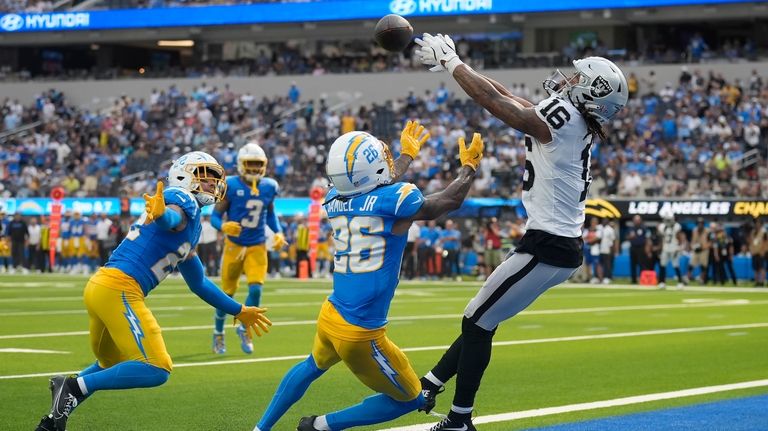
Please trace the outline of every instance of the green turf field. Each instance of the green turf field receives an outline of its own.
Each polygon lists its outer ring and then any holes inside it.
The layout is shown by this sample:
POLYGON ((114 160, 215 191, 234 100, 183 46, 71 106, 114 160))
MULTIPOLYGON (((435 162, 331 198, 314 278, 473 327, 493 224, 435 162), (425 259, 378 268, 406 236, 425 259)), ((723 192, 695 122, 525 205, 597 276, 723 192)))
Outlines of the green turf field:
MULTIPOLYGON (((620 285, 612 289, 567 286, 550 290, 525 312, 502 325, 495 338, 497 344, 476 403, 476 414, 481 416, 734 383, 768 379, 768 289, 727 289, 723 291, 669 291, 639 290, 620 285)), ((69 422, 68 430, 252 430, 285 371, 310 351, 318 307, 330 289, 330 282, 269 281, 262 298, 275 325, 269 335, 256 341, 256 351, 251 357, 242 353, 233 330, 228 326, 226 356, 213 355, 210 350, 213 310, 188 291, 180 279, 166 280, 147 300, 161 326, 176 368, 167 384, 158 388, 100 392, 79 407, 69 422)), ((95 360, 89 350, 87 317, 81 295, 85 277, 27 275, 23 276, 0 276, 0 400, 0 430, 32 430, 51 402, 46 379, 51 374, 82 369, 95 360), (17 353, 9 349, 49 350, 59 353, 17 353)), ((400 285, 390 312, 389 337, 406 351, 418 374, 428 371, 459 332, 461 312, 480 284, 448 281, 400 285)), ((300 416, 329 412, 356 402, 371 393, 339 365, 317 381, 274 430, 293 430, 300 416)), ((768 385, 754 388, 553 415, 479 425, 482 431, 518 430, 542 425, 767 392, 768 385)), ((429 422, 433 418, 414 413, 375 429, 429 422)), ((437 412, 448 412, 453 383, 438 400, 437 412)))

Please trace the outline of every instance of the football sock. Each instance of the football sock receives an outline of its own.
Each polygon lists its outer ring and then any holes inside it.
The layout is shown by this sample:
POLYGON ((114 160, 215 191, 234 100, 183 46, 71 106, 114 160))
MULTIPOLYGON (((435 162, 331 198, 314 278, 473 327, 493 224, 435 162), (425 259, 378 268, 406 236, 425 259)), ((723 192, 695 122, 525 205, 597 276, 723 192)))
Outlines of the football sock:
POLYGON ((331 430, 343 430, 351 427, 381 423, 392 420, 410 412, 414 411, 423 405, 425 401, 424 396, 420 393, 415 399, 403 402, 395 400, 384 394, 380 394, 374 395, 363 400, 360 404, 326 415, 327 422, 331 430))
POLYGON ((454 405, 452 405, 451 409, 448 416, 452 421, 457 422, 463 422, 467 421, 471 419, 471 414, 473 410, 473 407, 461 407, 454 405))
POLYGON ((168 380, 170 373, 164 369, 139 361, 126 361, 106 369, 77 378, 81 388, 85 388, 87 395, 100 390, 109 389, 124 389, 146 387, 152 387, 161 385, 168 380))
POLYGON ((259 306, 260 302, 261 295, 262 289, 262 284, 249 284, 249 293, 246 299, 245 306, 259 306))
POLYGON ((257 426, 262 431, 270 431, 272 427, 285 413, 288 409, 302 397, 312 382, 321 376, 326 371, 318 368, 311 354, 303 361, 294 366, 284 377, 277 389, 266 411, 257 426))
POLYGON ((462 330, 464 347, 459 357, 456 389, 453 401, 454 406, 469 408, 473 406, 476 393, 479 388, 482 377, 490 361, 492 346, 492 341, 495 331, 488 331, 480 327, 465 317, 462 322, 462 330))
POLYGON ((86 375, 91 374, 95 372, 102 371, 105 369, 101 367, 100 368, 98 361, 83 370, 79 373, 78 374, 79 377, 82 377, 86 375))
POLYGON ((459 359, 463 345, 463 335, 459 335, 449 348, 443 355, 439 361, 426 377, 436 385, 441 381, 440 387, 442 385, 456 375, 459 359), (436 380, 429 379, 430 373, 436 380))
POLYGON ((327 417, 324 415, 315 418, 313 425, 314 428, 320 431, 331 431, 331 429, 329 425, 328 426, 327 417))
POLYGON ((224 334, 224 325, 226 317, 226 313, 222 310, 216 309, 215 312, 215 318, 214 320, 215 324, 215 328, 214 333, 219 334, 224 334))

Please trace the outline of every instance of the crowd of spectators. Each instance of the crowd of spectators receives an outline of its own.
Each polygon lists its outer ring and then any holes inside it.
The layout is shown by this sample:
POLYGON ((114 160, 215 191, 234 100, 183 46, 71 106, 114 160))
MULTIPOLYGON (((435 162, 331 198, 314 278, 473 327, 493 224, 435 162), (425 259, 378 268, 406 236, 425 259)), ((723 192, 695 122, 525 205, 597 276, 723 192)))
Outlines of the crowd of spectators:
MULTIPOLYGON (((0 80, 5 81, 170 78, 235 77, 290 75, 312 75, 414 71, 423 71, 424 67, 413 54, 414 47, 395 54, 385 51, 369 38, 339 41, 319 40, 302 41, 298 40, 264 43, 250 41, 230 42, 201 49, 206 56, 191 56, 182 63, 169 54, 153 56, 151 62, 140 67, 121 67, 119 62, 108 66, 94 60, 94 64, 65 62, 63 58, 82 56, 51 48, 42 50, 50 55, 41 55, 39 67, 32 66, 15 68, 8 65, 0 66, 0 80), (206 61, 188 59, 206 57, 206 61)), ((486 69, 569 66, 574 59, 597 55, 630 65, 670 63, 704 63, 710 61, 722 61, 739 62, 756 59, 759 53, 756 44, 750 40, 724 39, 713 49, 696 33, 688 43, 682 42, 677 46, 658 44, 650 44, 634 50, 608 48, 598 39, 577 38, 568 44, 559 52, 521 53, 522 40, 510 37, 503 39, 489 35, 466 37, 455 35, 457 51, 466 62, 476 68, 486 69)))
MULTIPOLYGON (((31 124, 27 130, 4 137, 0 155, 0 195, 7 197, 47 196, 52 186, 63 185, 70 196, 136 196, 166 170, 174 156, 192 150, 209 151, 233 174, 236 167, 236 150, 249 139, 261 143, 269 157, 269 173, 280 182, 284 196, 306 196, 310 187, 328 185, 323 172, 328 145, 339 135, 352 130, 367 130, 399 150, 399 130, 408 118, 420 121, 430 129, 431 137, 407 176, 428 194, 443 189, 452 177, 457 156, 456 139, 474 131, 482 131, 487 147, 472 194, 478 196, 519 197, 525 156, 522 135, 497 120, 474 103, 453 94, 442 84, 436 89, 354 109, 331 109, 325 100, 302 100, 299 86, 293 85, 284 96, 266 97, 250 93, 236 94, 227 87, 217 88, 203 84, 187 94, 174 87, 154 91, 143 99, 119 98, 111 108, 100 112, 77 108, 68 103, 64 94, 52 89, 29 104, 5 99, 0 107, 1 127, 6 132, 31 124)), ((630 103, 607 127, 607 141, 594 144, 592 152, 592 196, 701 198, 730 197, 768 197, 768 176, 765 161, 768 157, 768 89, 756 70, 748 81, 730 80, 713 73, 683 70, 678 83, 657 83, 653 75, 639 77, 629 71, 630 103)), ((509 90, 536 103, 546 97, 542 91, 513 83, 509 90)))

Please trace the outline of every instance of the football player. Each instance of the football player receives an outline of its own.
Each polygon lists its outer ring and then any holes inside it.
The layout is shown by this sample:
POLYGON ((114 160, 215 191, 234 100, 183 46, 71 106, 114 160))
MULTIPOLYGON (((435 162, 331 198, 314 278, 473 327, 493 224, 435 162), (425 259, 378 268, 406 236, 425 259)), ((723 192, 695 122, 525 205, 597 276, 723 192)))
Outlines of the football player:
POLYGON ((627 82, 621 70, 609 60, 599 57, 591 57, 574 61, 576 72, 568 78, 559 71, 544 83, 550 96, 537 105, 511 93, 499 83, 475 71, 460 60, 450 37, 425 33, 416 54, 434 72, 447 71, 473 100, 507 125, 525 134, 526 159, 522 198, 528 217, 525 234, 513 254, 497 267, 465 309, 461 333, 435 367, 421 380, 428 405, 423 409, 428 412, 434 405, 436 396, 450 377, 457 376, 456 390, 449 415, 432 427, 431 431, 463 430, 475 431, 471 418, 475 396, 491 356, 492 339, 498 325, 523 310, 548 289, 567 280, 583 262, 581 230, 585 217, 585 202, 591 181, 590 170, 591 147, 596 138, 606 140, 602 126, 623 109, 628 99, 627 82))
POLYGON ((70 239, 68 252, 71 259, 71 273, 75 273, 84 272, 85 261, 85 257, 87 249, 85 242, 85 226, 86 222, 79 211, 74 211, 73 216, 70 222, 70 239))
POLYGON ((57 266, 59 272, 68 272, 72 268, 73 262, 71 249, 72 245, 71 237, 72 213, 67 209, 61 218, 59 239, 58 241, 60 245, 60 262, 57 266))
MULTIPOLYGON (((334 233, 335 253, 332 295, 321 306, 312 353, 287 373, 255 430, 270 431, 278 420, 304 393, 312 382, 334 365, 342 361, 360 381, 378 394, 364 399, 361 403, 327 415, 302 417, 297 431, 339 430, 391 420, 423 406, 424 401, 419 380, 405 355, 385 334, 388 310, 399 280, 399 273, 409 228, 414 220, 431 220, 460 207, 473 181, 474 175, 483 153, 483 143, 479 134, 474 135, 471 145, 467 149, 463 140, 459 140, 461 167, 458 177, 443 191, 424 197, 415 185, 396 181, 400 176, 392 159, 387 145, 368 133, 355 131, 342 135, 331 145, 325 171, 333 184, 323 205, 328 215, 334 233)), ((413 159, 429 136, 419 124, 409 121, 401 137, 403 149, 398 164, 413 159)))
MULTIPOLYGON (((245 304, 251 306, 259 306, 268 267, 268 259, 266 245, 265 224, 274 232, 273 246, 277 251, 287 244, 280 223, 274 209, 274 201, 279 192, 278 183, 273 179, 264 177, 267 165, 267 156, 258 144, 251 142, 239 149, 237 156, 237 167, 239 176, 227 177, 227 192, 223 199, 216 205, 211 218, 211 224, 225 235, 221 265, 221 286, 226 294, 233 297, 238 289, 241 275, 245 273, 249 291, 245 304), (227 221, 222 221, 225 213, 227 221)), ((223 355, 226 351, 224 339, 224 322, 226 314, 225 310, 216 310, 212 347, 215 353, 223 355)), ((243 326, 237 326, 236 331, 240 339, 243 352, 250 355, 253 351, 253 341, 243 326)))
POLYGON ((90 343, 98 361, 76 375, 53 377, 50 381, 52 396, 52 409, 39 423, 37 431, 65 431, 67 421, 74 409, 95 392, 104 389, 122 389, 158 386, 167 381, 173 366, 156 320, 143 299, 175 269, 179 270, 191 290, 210 305, 234 315, 243 325, 260 335, 272 324, 264 315, 265 309, 241 305, 225 294, 204 275, 203 265, 194 251, 201 232, 201 207, 220 201, 226 189, 223 169, 213 157, 203 152, 190 152, 175 161, 169 171, 169 188, 164 191, 162 182, 158 182, 155 196, 145 194, 146 210, 112 254, 108 262, 91 277, 84 290, 84 299, 89 316, 90 343))
POLYGON ((663 222, 657 226, 659 236, 661 237, 661 250, 659 263, 660 267, 659 288, 664 290, 666 287, 667 264, 671 263, 678 281, 677 285, 678 289, 682 288, 686 283, 682 275, 680 268, 680 257, 681 253, 687 246, 684 233, 680 224, 675 221, 674 212, 669 208, 665 208, 660 215, 661 215, 663 222))

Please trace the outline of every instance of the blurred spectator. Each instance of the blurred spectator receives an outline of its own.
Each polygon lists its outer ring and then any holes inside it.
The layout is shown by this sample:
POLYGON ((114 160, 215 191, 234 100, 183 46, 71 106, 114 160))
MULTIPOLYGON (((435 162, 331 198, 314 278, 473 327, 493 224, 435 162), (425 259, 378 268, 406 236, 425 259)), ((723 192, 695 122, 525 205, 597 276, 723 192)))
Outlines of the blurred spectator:
POLYGON ((638 278, 638 266, 642 267, 641 260, 645 258, 644 253, 647 240, 647 236, 646 229, 643 223, 641 216, 635 215, 632 220, 632 224, 629 228, 628 240, 630 244, 630 275, 632 284, 637 284, 638 278))
POLYGON ((762 221, 758 219, 755 222, 750 232, 748 239, 752 265, 754 276, 754 283, 755 287, 761 287, 765 286, 766 270, 765 265, 766 251, 768 251, 768 234, 762 221))
POLYGON ((210 221, 210 216, 205 215, 201 223, 202 229, 198 246, 198 252, 203 263, 206 269, 206 273, 210 275, 218 275, 218 263, 216 246, 217 248, 218 231, 213 227, 210 221))
POLYGON ((98 245, 100 265, 105 265, 111 253, 111 252, 115 245, 111 239, 110 232, 114 222, 107 217, 106 213, 102 213, 96 222, 96 240, 98 245))
POLYGON ((484 233, 484 277, 487 278, 494 271, 496 267, 500 265, 502 261, 502 241, 501 230, 498 221, 495 217, 486 222, 484 233))
POLYGON ((444 228, 440 234, 440 244, 443 250, 442 271, 442 276, 451 278, 455 277, 459 278, 460 271, 459 258, 461 234, 458 230, 454 228, 454 222, 451 220, 446 220, 444 228))
POLYGON ((713 245, 712 249, 714 257, 714 282, 724 285, 728 277, 730 277, 734 285, 738 285, 733 265, 734 249, 733 241, 721 225, 717 225, 713 223, 713 235, 714 239, 712 243, 713 245))
POLYGON ((710 261, 709 258, 711 245, 708 231, 705 227, 704 218, 698 218, 696 226, 693 230, 691 237, 690 247, 691 251, 691 258, 689 262, 689 269, 688 276, 689 280, 693 280, 693 272, 696 268, 700 268, 700 276, 702 283, 706 284, 710 261))
POLYGON ((296 216, 296 232, 295 236, 296 246, 296 272, 295 276, 299 279, 301 272, 302 262, 306 262, 307 274, 309 278, 312 278, 312 270, 309 258, 309 251, 310 247, 309 236, 309 229, 303 217, 304 216, 296 216))
POLYGON ((41 273, 44 269, 44 262, 45 257, 41 247, 41 238, 42 230, 41 225, 39 225, 35 217, 31 217, 27 228, 28 234, 28 245, 27 250, 28 268, 36 270, 41 273))
POLYGON ((8 225, 8 235, 11 241, 11 249, 12 265, 13 269, 24 273, 28 272, 26 268, 25 253, 28 242, 29 236, 27 223, 23 219, 21 215, 17 213, 14 215, 13 219, 8 225))
POLYGON ((603 223, 600 238, 600 257, 602 269, 602 280, 603 284, 610 284, 613 276, 613 265, 614 259, 618 251, 618 236, 610 219, 603 219, 603 223))

